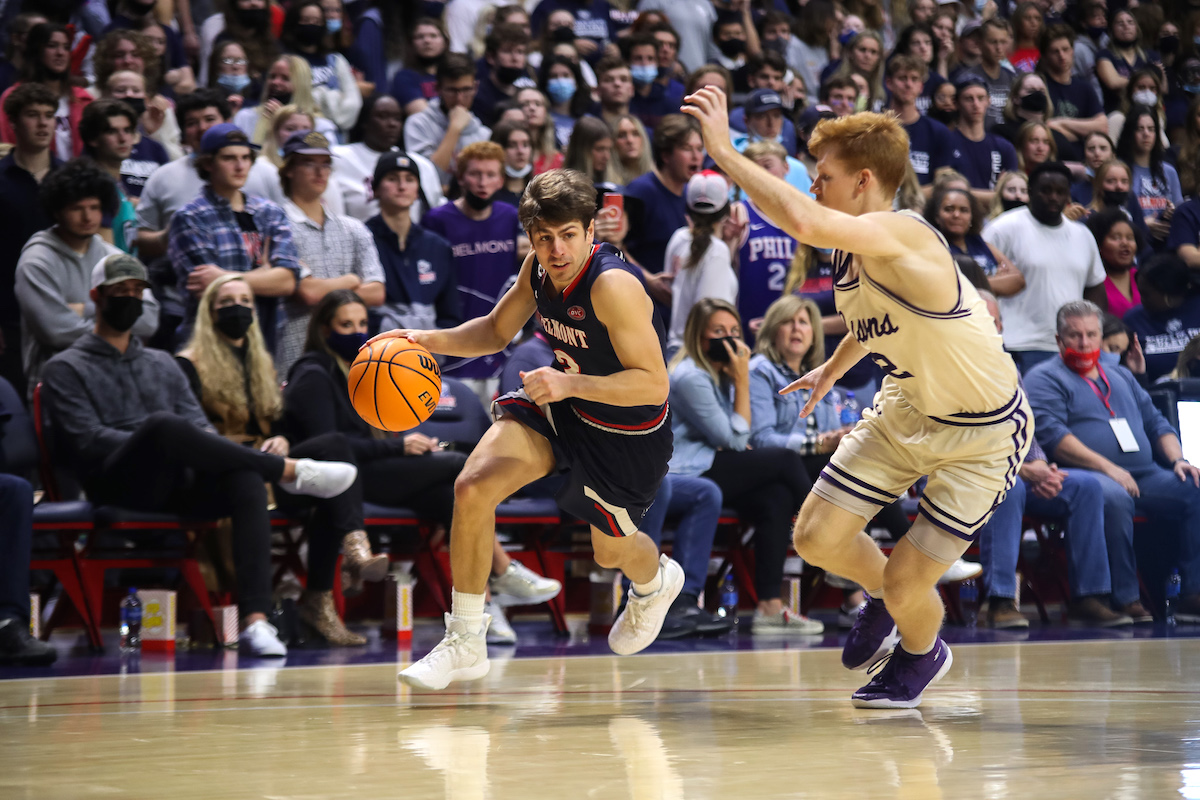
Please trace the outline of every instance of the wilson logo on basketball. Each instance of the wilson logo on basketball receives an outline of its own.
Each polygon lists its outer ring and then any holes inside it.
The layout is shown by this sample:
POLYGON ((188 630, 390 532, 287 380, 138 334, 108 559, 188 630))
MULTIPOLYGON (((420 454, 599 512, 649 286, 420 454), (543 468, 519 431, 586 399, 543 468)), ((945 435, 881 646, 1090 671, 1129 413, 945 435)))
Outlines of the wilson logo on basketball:
POLYGON ((567 314, 574 320, 579 321, 585 318, 586 314, 583 308, 577 305, 569 308, 567 314))
POLYGON ((440 369, 436 361, 431 357, 422 354, 418 356, 418 360, 422 368, 427 370, 440 377, 440 369))

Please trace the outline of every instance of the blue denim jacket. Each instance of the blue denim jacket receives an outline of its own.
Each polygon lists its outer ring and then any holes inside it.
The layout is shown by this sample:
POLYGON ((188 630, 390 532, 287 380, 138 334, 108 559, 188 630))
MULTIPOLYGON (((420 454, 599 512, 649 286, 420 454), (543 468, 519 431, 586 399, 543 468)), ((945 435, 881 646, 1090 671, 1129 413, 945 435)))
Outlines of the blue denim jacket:
POLYGON ((669 472, 684 475, 700 475, 711 468, 716 450, 721 449, 740 451, 745 450, 750 438, 750 423, 733 410, 733 387, 723 380, 719 385, 690 358, 685 357, 674 369, 670 378, 670 399, 674 440, 674 452, 669 465, 669 472))
MULTIPOLYGON (((812 450, 805 447, 807 439, 807 420, 800 418, 799 414, 810 393, 806 389, 785 395, 777 394, 781 389, 800 377, 785 365, 775 364, 761 353, 752 357, 750 364, 750 396, 752 413, 750 443, 754 448, 775 447, 788 448, 808 455, 812 450)), ((840 394, 836 388, 819 401, 813 411, 820 433, 840 428, 838 408, 840 394)))

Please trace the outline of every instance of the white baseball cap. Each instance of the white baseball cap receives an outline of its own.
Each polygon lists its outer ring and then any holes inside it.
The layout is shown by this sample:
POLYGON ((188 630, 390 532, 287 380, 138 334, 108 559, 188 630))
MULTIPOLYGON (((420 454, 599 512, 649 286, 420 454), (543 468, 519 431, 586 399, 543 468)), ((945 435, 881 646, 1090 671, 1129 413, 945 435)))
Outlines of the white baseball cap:
POLYGON ((701 213, 714 213, 724 208, 729 203, 729 185, 724 176, 712 170, 704 170, 692 176, 687 183, 685 190, 685 198, 688 209, 701 213))

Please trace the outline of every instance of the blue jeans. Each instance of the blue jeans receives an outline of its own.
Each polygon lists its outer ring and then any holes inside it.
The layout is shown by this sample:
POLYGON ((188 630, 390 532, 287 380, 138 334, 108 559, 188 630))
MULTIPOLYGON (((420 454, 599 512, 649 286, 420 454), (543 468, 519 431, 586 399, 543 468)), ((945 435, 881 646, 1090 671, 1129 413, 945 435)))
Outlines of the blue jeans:
POLYGON ((1140 497, 1134 499, 1114 480, 1098 473, 1094 473, 1103 487, 1106 535, 1109 545, 1111 562, 1114 535, 1128 543, 1128 558, 1132 574, 1128 586, 1118 587, 1117 570, 1113 566, 1114 598, 1118 603, 1128 603, 1140 596, 1133 550, 1133 518, 1136 512, 1157 523, 1169 521, 1180 539, 1182 591, 1186 596, 1200 593, 1200 490, 1193 483, 1180 481, 1174 473, 1155 464, 1130 471, 1138 485, 1140 497))
POLYGON ((30 607, 30 582, 29 567, 31 556, 32 534, 33 492, 31 485, 24 478, 0 473, 0 619, 13 618, 28 626, 30 607))
POLYGON ((656 544, 661 544, 663 526, 667 516, 682 515, 675 529, 673 558, 683 567, 685 582, 682 593, 698 596, 704 589, 711 552, 723 500, 722 492, 715 482, 704 477, 669 474, 663 480, 654 502, 643 518, 641 530, 653 539, 656 544))
MULTIPOLYGON (((1110 558, 1100 540, 1105 533, 1103 522, 1103 488, 1090 472, 1071 469, 1064 480, 1062 490, 1055 498, 1047 500, 1034 494, 1024 480, 1018 480, 981 532, 979 540, 984 577, 990 596, 1015 599, 1017 587, 1015 573, 1023 531, 1022 518, 1025 514, 1065 519, 1067 527, 1068 576, 1072 598, 1107 594, 1111 592, 1110 558)), ((1132 555, 1132 540, 1127 543, 1132 555)), ((1135 572, 1133 578, 1135 590, 1137 583, 1135 572)))

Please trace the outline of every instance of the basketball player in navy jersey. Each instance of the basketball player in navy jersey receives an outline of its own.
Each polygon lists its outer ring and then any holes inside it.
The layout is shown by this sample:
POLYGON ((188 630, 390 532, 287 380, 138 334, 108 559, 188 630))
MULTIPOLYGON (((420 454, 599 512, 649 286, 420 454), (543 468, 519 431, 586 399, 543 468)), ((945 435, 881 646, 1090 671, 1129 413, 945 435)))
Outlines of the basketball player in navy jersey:
POLYGON ((667 404, 669 382, 663 354, 664 330, 640 277, 611 245, 593 243, 596 193, 590 180, 578 172, 559 169, 540 174, 527 187, 518 213, 532 246, 516 282, 489 314, 449 330, 394 330, 374 338, 405 337, 445 356, 476 357, 498 352, 516 336, 536 310, 557 358, 555 366, 521 373, 524 389, 501 397, 492 407, 497 419, 470 456, 457 481, 450 545, 454 588, 445 638, 431 653, 399 674, 400 681, 418 688, 438 690, 452 682, 482 678, 489 670, 485 640, 489 618, 483 613, 484 593, 490 571, 496 505, 525 485, 556 471, 566 476, 556 499, 562 508, 590 523, 595 559, 602 567, 620 569, 633 583, 628 602, 609 633, 609 646, 618 654, 637 653, 656 639, 670 605, 683 587, 682 567, 664 555, 638 527, 666 472, 673 445, 667 404))
POLYGON ((841 443, 802 507, 795 531, 795 547, 803 559, 866 587, 869 597, 844 648, 843 664, 852 669, 878 668, 873 679, 851 696, 854 706, 869 708, 910 708, 920 704, 924 690, 949 670, 953 654, 939 635, 944 611, 934 587, 939 577, 967 548, 1011 486, 1031 440, 1033 424, 1029 406, 983 301, 957 270, 945 240, 916 214, 891 210, 909 158, 909 136, 893 114, 862 113, 817 124, 808 147, 818 160, 812 200, 736 152, 730 143, 725 95, 718 89, 705 88, 686 98, 683 111, 700 121, 708 154, 764 214, 804 245, 834 249, 836 307, 850 331, 827 362, 783 390, 811 390, 801 415, 806 417, 839 377, 865 356, 887 373, 872 406, 841 443), (886 558, 863 528, 866 522, 924 475, 930 476, 913 527, 886 558))

